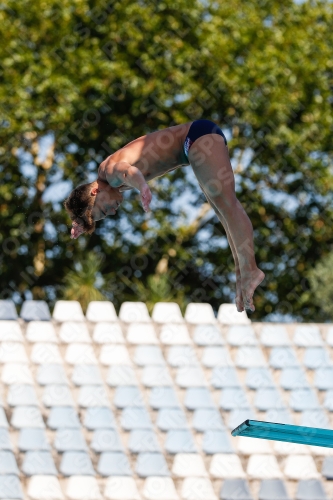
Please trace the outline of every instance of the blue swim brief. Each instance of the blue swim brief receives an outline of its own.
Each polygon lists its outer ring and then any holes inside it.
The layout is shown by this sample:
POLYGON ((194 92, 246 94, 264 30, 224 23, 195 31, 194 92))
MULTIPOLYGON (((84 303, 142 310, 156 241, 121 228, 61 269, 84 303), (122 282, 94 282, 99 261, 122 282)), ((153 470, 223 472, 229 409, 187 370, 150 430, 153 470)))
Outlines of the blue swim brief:
POLYGON ((194 121, 191 125, 184 143, 184 151, 187 161, 188 159, 188 153, 193 143, 200 137, 204 135, 211 134, 216 134, 221 135, 224 139, 225 145, 227 145, 227 141, 220 127, 213 122, 209 120, 204 119, 200 119, 194 121))

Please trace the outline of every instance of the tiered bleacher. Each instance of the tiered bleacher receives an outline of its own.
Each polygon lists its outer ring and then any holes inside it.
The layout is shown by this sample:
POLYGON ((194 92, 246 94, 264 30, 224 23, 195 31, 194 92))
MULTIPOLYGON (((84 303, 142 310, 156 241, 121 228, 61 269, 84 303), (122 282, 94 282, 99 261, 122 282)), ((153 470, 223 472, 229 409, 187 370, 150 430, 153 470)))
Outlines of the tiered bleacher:
POLYGON ((51 316, 47 303, 40 301, 24 301, 18 318, 14 302, 2 300, 0 304, 0 370, 1 376, 0 425, 0 500, 73 500, 323 500, 333 498, 333 449, 231 436, 230 431, 247 418, 328 428, 332 425, 333 399, 333 326, 329 324, 280 324, 251 322, 245 313, 237 313, 233 304, 221 304, 216 318, 210 304, 188 304, 184 318, 176 303, 156 303, 151 318, 143 302, 122 303, 118 317, 112 302, 91 302, 84 317, 80 304, 74 301, 58 301, 51 316))

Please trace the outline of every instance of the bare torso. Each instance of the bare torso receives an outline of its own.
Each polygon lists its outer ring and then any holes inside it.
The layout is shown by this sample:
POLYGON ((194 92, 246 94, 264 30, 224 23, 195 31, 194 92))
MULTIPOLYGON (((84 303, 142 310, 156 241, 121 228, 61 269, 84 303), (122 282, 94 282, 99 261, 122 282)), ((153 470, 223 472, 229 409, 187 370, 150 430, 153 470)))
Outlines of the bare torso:
MULTIPOLYGON (((102 180, 106 180, 105 173, 105 166, 108 165, 109 172, 113 165, 121 161, 127 162, 131 165, 137 167, 143 174, 147 182, 153 178, 161 176, 169 171, 189 164, 184 154, 183 145, 192 121, 184 124, 174 126, 154 132, 136 139, 114 153, 102 162, 98 170, 98 177, 102 180)), ((113 187, 118 187, 113 183, 113 187)), ((119 186, 123 184, 119 183, 119 186)))

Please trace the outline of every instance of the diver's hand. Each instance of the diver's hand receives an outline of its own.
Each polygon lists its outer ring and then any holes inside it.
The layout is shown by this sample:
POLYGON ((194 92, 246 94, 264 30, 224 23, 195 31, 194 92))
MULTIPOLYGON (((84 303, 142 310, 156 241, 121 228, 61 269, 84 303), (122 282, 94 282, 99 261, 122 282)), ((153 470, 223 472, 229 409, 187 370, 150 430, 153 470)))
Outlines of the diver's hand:
POLYGON ((142 205, 145 211, 148 212, 150 211, 149 205, 150 205, 152 198, 152 194, 147 184, 144 184, 140 190, 142 205))

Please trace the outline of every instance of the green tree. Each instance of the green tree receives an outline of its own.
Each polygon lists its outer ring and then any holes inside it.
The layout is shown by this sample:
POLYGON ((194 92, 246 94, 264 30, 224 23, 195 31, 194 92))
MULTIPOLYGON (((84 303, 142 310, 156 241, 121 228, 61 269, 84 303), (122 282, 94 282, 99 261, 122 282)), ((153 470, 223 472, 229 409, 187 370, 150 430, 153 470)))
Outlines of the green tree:
POLYGON ((206 41, 197 60, 201 61, 196 80, 199 89, 193 96, 193 103, 210 96, 201 84, 203 78, 214 81, 210 95, 215 91, 214 106, 217 120, 233 133, 229 145, 235 164, 238 195, 254 225, 258 260, 267 276, 261 295, 256 301, 257 311, 255 317, 261 317, 270 312, 290 313, 296 317, 311 320, 320 317, 320 304, 314 304, 309 293, 307 271, 312 268, 320 257, 330 251, 333 242, 332 223, 332 190, 333 184, 332 155, 333 149, 332 86, 333 64, 330 56, 333 46, 333 29, 332 4, 323 1, 301 3, 282 1, 215 2, 210 5, 210 23, 205 25, 202 34, 206 41))
POLYGON ((88 252, 85 257, 85 259, 75 265, 73 270, 69 270, 65 276, 63 281, 64 283, 63 298, 69 300, 78 300, 81 304, 85 312, 90 301, 106 300, 102 292, 103 286, 103 280, 100 272, 103 258, 93 252, 88 252))
MULTIPOLYGON (((171 95, 175 95, 182 86, 186 86, 189 76, 181 68, 174 70, 172 60, 177 57, 184 60, 195 50, 197 39, 191 26, 199 24, 201 8, 194 4, 190 15, 185 14, 186 1, 178 2, 173 9, 173 15, 166 20, 163 5, 146 4, 128 0, 122 2, 110 1, 66 0, 61 5, 53 0, 46 2, 42 0, 17 2, 5 0, 0 11, 2 42, 1 47, 0 94, 2 125, 0 132, 0 150, 1 242, 3 251, 1 258, 1 297, 12 296, 22 300, 30 292, 37 298, 55 299, 60 292, 68 268, 73 264, 73 260, 84 260, 86 251, 94 249, 112 257, 110 266, 104 266, 106 274, 127 264, 128 255, 122 251, 127 242, 122 233, 123 222, 128 214, 137 211, 137 215, 129 220, 129 233, 139 235, 145 220, 135 193, 131 194, 126 209, 116 219, 118 226, 112 229, 117 245, 111 244, 106 234, 112 227, 113 221, 107 221, 93 237, 82 244, 69 240, 69 221, 60 203, 44 202, 45 196, 56 181, 68 180, 75 184, 85 181, 95 174, 99 163, 110 153, 135 137, 146 133, 155 128, 168 126, 173 120, 170 107, 164 104, 171 95), (167 41, 167 33, 173 33, 181 23, 188 34, 188 40, 182 41, 178 36, 167 41), (41 157, 41 144, 51 133, 54 137, 46 158, 41 157)), ((142 243, 129 243, 130 253, 135 253, 142 243)))
POLYGON ((144 1, 65 0, 60 4, 52 0, 19 1, 3 0, 0 12, 1 47, 0 92, 1 113, 0 146, 1 296, 22 300, 31 293, 35 298, 46 298, 50 303, 61 296, 69 269, 74 269, 74 262, 84 263, 88 252, 105 255, 100 270, 105 279, 103 294, 118 307, 125 298, 138 299, 135 280, 140 281, 151 302, 164 293, 183 304, 193 301, 210 302, 216 310, 220 303, 232 298, 233 263, 220 222, 206 214, 194 229, 187 230, 184 210, 175 209, 175 202, 187 190, 193 193, 190 205, 195 212, 206 202, 196 183, 184 175, 190 168, 179 170, 151 183, 154 199, 154 213, 148 216, 141 209, 137 193, 126 193, 122 211, 100 224, 94 236, 77 241, 69 240, 69 222, 61 203, 71 183, 76 184, 94 177, 99 163, 108 155, 134 138, 160 128, 203 117, 215 120, 230 136, 229 149, 235 167, 237 192, 254 225, 258 262, 267 275, 266 282, 256 296, 256 318, 262 318, 275 311, 310 320, 321 317, 321 306, 313 303, 309 292, 308 269, 331 250, 333 237, 331 192, 332 188, 332 25, 331 4, 323 1, 309 1, 299 5, 291 0, 246 0, 192 2, 190 10, 185 0, 144 1), (168 256, 168 271, 157 286, 156 264, 168 256), (58 201, 47 201, 53 185, 61 192, 58 201), (162 293, 161 283, 167 279, 170 287, 162 293), (49 137, 50 142, 44 155, 45 143, 49 137))
POLYGON ((315 267, 309 271, 310 293, 310 300, 313 300, 320 308, 323 314, 323 320, 333 320, 333 252, 323 257, 317 262, 315 267))

